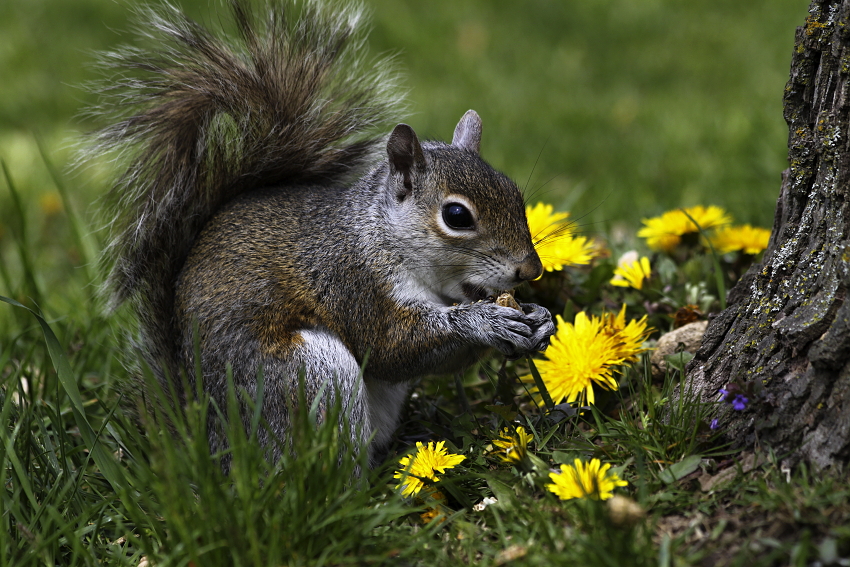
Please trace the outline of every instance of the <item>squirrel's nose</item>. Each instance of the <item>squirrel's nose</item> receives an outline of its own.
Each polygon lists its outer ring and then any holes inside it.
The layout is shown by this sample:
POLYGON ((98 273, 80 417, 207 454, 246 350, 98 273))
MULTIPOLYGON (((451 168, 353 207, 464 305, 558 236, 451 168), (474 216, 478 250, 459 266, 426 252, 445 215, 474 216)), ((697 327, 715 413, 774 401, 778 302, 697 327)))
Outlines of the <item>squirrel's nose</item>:
POLYGON ((520 281, 528 281, 537 279, 542 275, 543 271, 542 263, 536 251, 533 251, 523 259, 516 271, 516 278, 520 281))

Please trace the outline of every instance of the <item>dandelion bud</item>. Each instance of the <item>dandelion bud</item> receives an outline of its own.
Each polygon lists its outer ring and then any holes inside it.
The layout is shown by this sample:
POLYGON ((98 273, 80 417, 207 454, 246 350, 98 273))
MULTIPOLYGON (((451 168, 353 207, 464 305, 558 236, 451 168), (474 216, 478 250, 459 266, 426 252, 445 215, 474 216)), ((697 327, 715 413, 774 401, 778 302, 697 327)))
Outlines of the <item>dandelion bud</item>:
POLYGON ((626 527, 632 526, 645 517, 645 510, 636 502, 628 497, 620 495, 613 495, 607 502, 607 507, 612 523, 617 526, 626 527))

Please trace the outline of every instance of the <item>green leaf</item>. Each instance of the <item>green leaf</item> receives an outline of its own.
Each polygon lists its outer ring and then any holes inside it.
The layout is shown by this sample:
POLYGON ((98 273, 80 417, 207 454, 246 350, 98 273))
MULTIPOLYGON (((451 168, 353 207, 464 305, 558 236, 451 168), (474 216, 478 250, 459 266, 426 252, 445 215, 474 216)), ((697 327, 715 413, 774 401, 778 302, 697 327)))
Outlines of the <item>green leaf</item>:
POLYGON ((665 360, 670 368, 674 368, 683 372, 686 365, 695 355, 687 351, 683 351, 677 353, 665 356, 665 360))
POLYGON ((484 408, 489 411, 500 416, 507 422, 511 422, 516 419, 517 415, 517 411, 511 408, 511 406, 505 405, 485 405, 484 408))
POLYGON ((501 509, 507 511, 511 510, 514 506, 516 498, 514 490, 508 485, 494 478, 488 478, 487 483, 494 496, 498 500, 498 504, 501 509))
POLYGON ((700 455, 691 455, 670 466, 659 474, 659 478, 665 483, 670 484, 684 477, 698 469, 702 458, 700 455))

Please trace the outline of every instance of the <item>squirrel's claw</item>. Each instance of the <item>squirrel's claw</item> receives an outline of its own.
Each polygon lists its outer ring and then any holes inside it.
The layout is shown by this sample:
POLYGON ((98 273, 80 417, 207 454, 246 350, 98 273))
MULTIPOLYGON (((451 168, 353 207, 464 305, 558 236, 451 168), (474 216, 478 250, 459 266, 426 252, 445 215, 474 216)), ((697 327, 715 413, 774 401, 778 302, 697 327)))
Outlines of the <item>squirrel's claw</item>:
POLYGON ((524 303, 520 305, 523 311, 533 322, 529 325, 534 331, 531 340, 533 347, 533 351, 542 351, 546 349, 550 342, 550 338, 555 332, 555 326, 551 314, 547 309, 535 304, 524 303))

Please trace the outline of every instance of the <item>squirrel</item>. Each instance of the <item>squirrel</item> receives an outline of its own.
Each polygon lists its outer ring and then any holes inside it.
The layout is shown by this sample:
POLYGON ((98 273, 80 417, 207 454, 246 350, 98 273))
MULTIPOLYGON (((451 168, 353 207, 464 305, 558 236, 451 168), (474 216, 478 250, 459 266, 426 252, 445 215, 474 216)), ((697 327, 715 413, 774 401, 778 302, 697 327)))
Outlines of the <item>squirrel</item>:
MULTIPOLYGON (((397 124, 387 136, 372 132, 397 109, 396 76, 389 58, 370 64, 364 56, 364 12, 353 4, 269 1, 263 19, 243 0, 230 0, 238 41, 209 31, 174 8, 143 8, 143 34, 157 45, 150 51, 131 47, 102 56, 112 73, 103 84, 97 114, 112 113, 115 122, 95 133, 91 153, 115 152, 130 159, 109 193, 107 215, 112 237, 103 254, 112 265, 106 282, 113 306, 131 302, 140 323, 136 345, 175 405, 187 403, 180 377, 193 389, 199 367, 205 393, 224 410, 230 371, 235 385, 256 400, 259 372, 265 381, 261 413, 268 426, 257 439, 279 456, 274 441, 285 438, 300 379, 309 401, 321 395, 320 404, 340 395, 351 424, 351 440, 373 457, 389 443, 411 383, 422 376, 458 372, 491 348, 513 358, 545 349, 554 327, 550 313, 538 305, 522 304, 520 311, 485 299, 542 275, 542 265, 532 242, 520 189, 480 158, 481 120, 471 109, 458 121, 451 144, 420 140, 409 124, 397 124)), ((211 410, 207 436, 213 452, 228 448, 220 418, 211 410)), ((252 413, 243 406, 241 419, 248 427, 252 413)))

